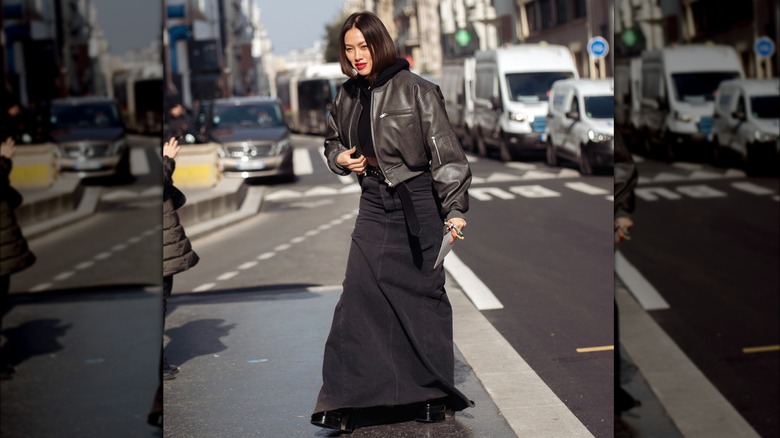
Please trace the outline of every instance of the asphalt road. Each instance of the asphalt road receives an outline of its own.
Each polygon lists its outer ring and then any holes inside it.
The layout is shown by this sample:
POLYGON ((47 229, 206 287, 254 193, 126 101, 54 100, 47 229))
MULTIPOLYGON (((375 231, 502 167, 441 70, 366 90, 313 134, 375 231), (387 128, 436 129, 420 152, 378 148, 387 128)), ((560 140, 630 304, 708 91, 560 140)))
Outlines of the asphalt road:
POLYGON ((620 249, 620 253, 654 288, 661 300, 658 306, 646 305, 646 311, 712 384, 761 436, 767 437, 780 435, 778 421, 778 382, 780 377, 778 343, 779 278, 780 254, 778 247, 780 226, 777 178, 749 178, 732 169, 721 169, 695 163, 666 164, 651 160, 639 162, 640 183, 634 220, 633 239, 620 249))
POLYGON ((3 317, 3 355, 17 369, 10 379, 2 381, 2 436, 39 436, 128 437, 159 436, 160 430, 145 423, 158 385, 157 375, 161 337, 161 246, 160 203, 161 164, 157 140, 134 136, 130 139, 136 175, 132 181, 116 182, 106 178, 85 182, 101 188, 101 203, 97 213, 81 221, 49 232, 27 242, 38 260, 32 267, 11 277, 11 309, 3 317))

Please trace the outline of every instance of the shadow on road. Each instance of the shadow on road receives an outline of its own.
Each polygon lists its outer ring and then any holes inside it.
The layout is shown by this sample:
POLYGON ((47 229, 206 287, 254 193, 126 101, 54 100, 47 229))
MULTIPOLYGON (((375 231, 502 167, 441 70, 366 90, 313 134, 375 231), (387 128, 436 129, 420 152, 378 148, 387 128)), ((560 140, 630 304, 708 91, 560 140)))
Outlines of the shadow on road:
POLYGON ((219 339, 229 335, 236 324, 223 325, 226 321, 222 319, 200 319, 202 320, 191 321, 179 327, 169 329, 164 332, 171 339, 165 349, 172 361, 180 365, 196 357, 214 354, 224 351, 228 347, 219 339))
POLYGON ((6 375, 9 366, 14 368, 23 362, 35 356, 50 354, 62 350, 63 346, 58 339, 64 336, 73 324, 63 325, 60 319, 39 319, 25 322, 17 326, 3 329, 2 334, 6 341, 0 349, 0 357, 2 357, 4 378, 10 377, 10 372, 6 375))

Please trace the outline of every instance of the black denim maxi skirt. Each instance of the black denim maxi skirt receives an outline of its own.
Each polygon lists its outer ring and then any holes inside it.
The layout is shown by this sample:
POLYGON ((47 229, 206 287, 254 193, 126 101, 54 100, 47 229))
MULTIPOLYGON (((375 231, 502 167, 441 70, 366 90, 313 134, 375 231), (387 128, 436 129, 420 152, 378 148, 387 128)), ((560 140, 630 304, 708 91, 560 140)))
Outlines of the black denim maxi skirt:
POLYGON ((402 205, 396 190, 383 184, 376 177, 364 177, 358 215, 353 233, 342 294, 336 307, 324 354, 323 383, 314 412, 347 408, 360 408, 403 405, 447 397, 447 406, 456 412, 474 404, 454 386, 454 359, 452 325, 452 308, 444 289, 445 277, 443 267, 433 268, 443 236, 443 223, 433 192, 430 172, 406 182, 422 229, 419 238, 412 236, 407 227, 402 205))

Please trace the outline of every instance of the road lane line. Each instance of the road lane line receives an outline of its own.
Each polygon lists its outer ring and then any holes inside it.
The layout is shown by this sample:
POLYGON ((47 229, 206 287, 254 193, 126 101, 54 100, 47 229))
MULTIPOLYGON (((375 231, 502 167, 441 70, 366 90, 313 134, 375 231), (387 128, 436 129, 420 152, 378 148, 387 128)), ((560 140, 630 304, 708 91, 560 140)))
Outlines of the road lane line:
MULTIPOLYGON (((563 437, 570 438, 593 437, 593 435, 555 394, 522 357, 473 304, 456 285, 449 284, 452 278, 448 278, 448 293, 453 311, 453 338, 457 347, 497 407, 500 413, 518 437, 563 437)), ((454 258, 451 252, 445 260, 445 265, 454 258)), ((452 270, 447 273, 452 277, 452 270)))
POLYGON ((129 239, 127 241, 128 244, 133 244, 139 242, 141 239, 142 238, 137 236, 129 239))
POLYGON ((730 185, 736 188, 743 191, 753 194, 758 195, 770 195, 775 193, 774 190, 769 189, 765 187, 754 184, 750 182, 735 182, 730 185))
POLYGON ((611 191, 582 182, 568 182, 563 185, 569 188, 576 191, 591 195, 605 195, 611 193, 611 191))
POLYGON ((744 438, 760 437, 750 425, 691 361, 684 352, 637 302, 624 287, 616 285, 615 292, 619 313, 621 344, 638 368, 663 407, 683 436, 690 437, 727 438, 736 437, 744 438))
POLYGON ((286 250, 290 248, 291 248, 292 245, 288 244, 282 244, 274 248, 274 251, 277 252, 286 250))
POLYGON ((87 262, 83 262, 75 266, 75 269, 80 270, 86 269, 94 265, 96 263, 93 261, 85 261, 87 262))
POLYGON ((146 153, 146 149, 131 149, 130 154, 130 159, 131 173, 136 176, 145 175, 150 173, 150 167, 147 160, 146 153))
POLYGON ((51 287, 52 285, 52 283, 43 283, 38 285, 37 285, 30 289, 30 292, 37 292, 45 290, 51 287))
POLYGON ((96 260, 103 260, 108 258, 113 254, 110 252, 105 252, 98 254, 93 258, 96 260))
POLYGON ((614 345, 607 345, 609 346, 588 347, 578 348, 575 350, 579 353, 599 352, 604 351, 609 351, 614 350, 614 345))
POLYGON ((117 244, 110 249, 113 251, 119 251, 123 250, 127 248, 127 245, 125 244, 117 244))
POLYGON ((290 243, 294 244, 300 243, 306 240, 306 238, 302 236, 301 236, 291 239, 290 243))
POLYGON ((193 292, 200 292, 208 290, 212 288, 217 284, 215 283, 205 283, 193 289, 193 292))
POLYGON ((310 237, 312 237, 320 233, 319 232, 318 230, 310 230, 305 233, 305 236, 310 237))
POLYGON ((771 345, 767 346, 747 347, 742 349, 742 352, 747 354, 756 353, 769 352, 776 351, 780 351, 780 345, 771 345))
POLYGON ((620 278, 627 286, 632 295, 633 295, 644 309, 649 310, 669 309, 669 305, 647 279, 632 265, 627 261, 620 251, 616 251, 615 256, 615 271, 620 278))
POLYGON ((258 262, 256 261, 249 261, 238 266, 239 271, 240 270, 244 270, 249 269, 258 265, 258 262))
POLYGON ((266 260, 272 258, 275 254, 275 252, 267 252, 262 254, 257 257, 258 260, 266 260))
POLYGON ((491 291, 476 275, 471 269, 467 266, 451 251, 445 258, 444 263, 444 267, 457 283, 460 285, 464 292, 474 304, 477 309, 482 310, 502 309, 504 307, 491 291))
POLYGON ((240 272, 236 271, 230 271, 232 272, 228 272, 221 275, 216 278, 218 281, 222 281, 230 279, 237 275, 240 272))
POLYGON ((313 173, 313 167, 309 152, 309 150, 304 148, 293 148, 293 165, 294 171, 296 175, 307 175, 313 173))
POLYGON ((54 280, 59 281, 64 280, 74 275, 76 273, 73 271, 66 271, 64 272, 63 272, 54 277, 54 280))

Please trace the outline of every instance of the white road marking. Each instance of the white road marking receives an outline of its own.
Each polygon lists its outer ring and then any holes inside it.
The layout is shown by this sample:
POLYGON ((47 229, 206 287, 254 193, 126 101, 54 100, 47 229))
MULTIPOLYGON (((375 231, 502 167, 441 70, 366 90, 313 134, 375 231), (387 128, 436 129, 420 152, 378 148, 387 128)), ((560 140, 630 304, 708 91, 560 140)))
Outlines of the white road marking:
POLYGON ((283 251, 288 249, 292 247, 291 246, 290 244, 282 244, 273 249, 276 252, 283 251))
POLYGON ((676 162, 672 163, 673 168, 674 167, 687 170, 694 170, 703 169, 703 164, 685 162, 676 162))
POLYGON ((237 271, 230 271, 232 272, 228 272, 221 275, 216 278, 218 281, 222 281, 230 279, 239 274, 239 272, 237 271))
POLYGON ((98 254, 93 258, 96 260, 103 260, 108 258, 111 257, 112 253, 110 252, 104 252, 99 254, 98 254))
POLYGON ((75 266, 75 269, 80 270, 86 269, 94 265, 96 263, 93 261, 85 261, 75 266))
POLYGON ((266 195, 264 200, 272 201, 280 199, 291 198, 298 198, 302 196, 300 192, 292 190, 285 189, 283 190, 275 191, 266 195))
POLYGON ((689 186, 683 186, 674 188, 679 192, 694 198, 704 198, 727 197, 726 193, 717 190, 708 186, 704 185, 693 185, 689 186))
POLYGON ((673 200, 677 200, 682 198, 682 196, 666 188, 662 187, 650 187, 648 188, 636 188, 634 192, 636 196, 646 201, 655 201, 661 198, 673 200))
POLYGON ((487 182, 496 182, 515 181, 523 179, 519 176, 497 172, 488 176, 484 181, 487 182))
POLYGON ((615 292, 619 313, 621 344, 639 369, 663 407, 683 436, 712 437, 755 437, 759 436, 732 405, 724 397, 669 336, 636 302, 623 287, 616 287, 615 292), (696 400, 695 407, 691 404, 691 400, 696 400))
POLYGON ((273 252, 267 252, 262 254, 257 257, 258 260, 266 260, 272 258, 277 253, 273 252))
POLYGON ((502 199, 514 199, 515 196, 499 188, 491 187, 485 188, 475 188, 469 189, 469 196, 481 201, 487 201, 491 200, 493 196, 502 199))
POLYGON ((535 198, 558 197, 562 195, 560 193, 544 187, 539 185, 531 185, 527 186, 518 186, 510 187, 509 190, 522 196, 528 198, 535 198))
POLYGON ((605 197, 608 201, 614 202, 614 197, 613 195, 609 195, 605 197))
POLYGON ((310 237, 314 236, 315 235, 319 234, 319 231, 317 230, 310 230, 305 233, 305 236, 310 237))
POLYGON ((312 196, 319 196, 334 195, 339 194, 339 189, 323 186, 319 186, 308 190, 301 195, 305 197, 312 196))
POLYGON ((627 286, 631 293, 645 310, 651 310, 668 309, 669 305, 647 279, 632 265, 627 261, 620 251, 616 251, 615 256, 615 271, 620 278, 627 286))
POLYGON ((238 266, 239 271, 240 270, 244 270, 249 269, 258 265, 258 262, 256 261, 249 261, 238 266))
POLYGON ((313 173, 313 167, 309 152, 309 150, 304 148, 293 148, 293 165, 294 171, 296 175, 307 175, 313 173))
POLYGON ((119 251, 123 250, 127 248, 127 245, 125 244, 117 244, 110 249, 113 251, 119 251))
POLYGON ((147 160, 146 153, 146 149, 130 149, 130 161, 131 173, 136 176, 145 175, 150 173, 150 167, 147 160))
POLYGON ((54 280, 59 281, 64 280, 74 275, 76 273, 73 271, 66 271, 64 272, 63 272, 54 277, 54 280))
POLYGON ((573 190, 582 192, 591 195, 599 195, 606 194, 610 193, 610 191, 599 187, 593 186, 589 184, 582 182, 566 182, 565 186, 573 190))
POLYGON ((306 238, 301 236, 291 239, 290 243, 294 244, 300 243, 306 240, 306 238))
POLYGON ((200 292, 208 290, 212 288, 217 284, 215 283, 205 283, 193 289, 193 292, 200 292))
POLYGON ((38 285, 37 285, 30 289, 30 292, 36 292, 45 290, 51 287, 52 285, 52 283, 43 283, 38 285))
POLYGON ((141 239, 142 238, 137 236, 129 239, 126 241, 130 244, 133 244, 139 242, 141 239))
POLYGON ((759 195, 769 195, 775 193, 774 190, 769 189, 765 187, 754 184, 750 182, 737 182, 730 184, 734 187, 738 189, 752 194, 759 195))
POLYGON ((478 278, 474 272, 457 257, 452 250, 445 258, 444 263, 444 267, 452 278, 462 287, 464 292, 474 304, 477 309, 481 310, 502 309, 503 305, 486 285, 478 278))
POLYGON ((520 162, 508 162, 510 163, 505 163, 505 166, 508 167, 520 170, 528 170, 535 169, 538 167, 535 165, 530 163, 520 162))

